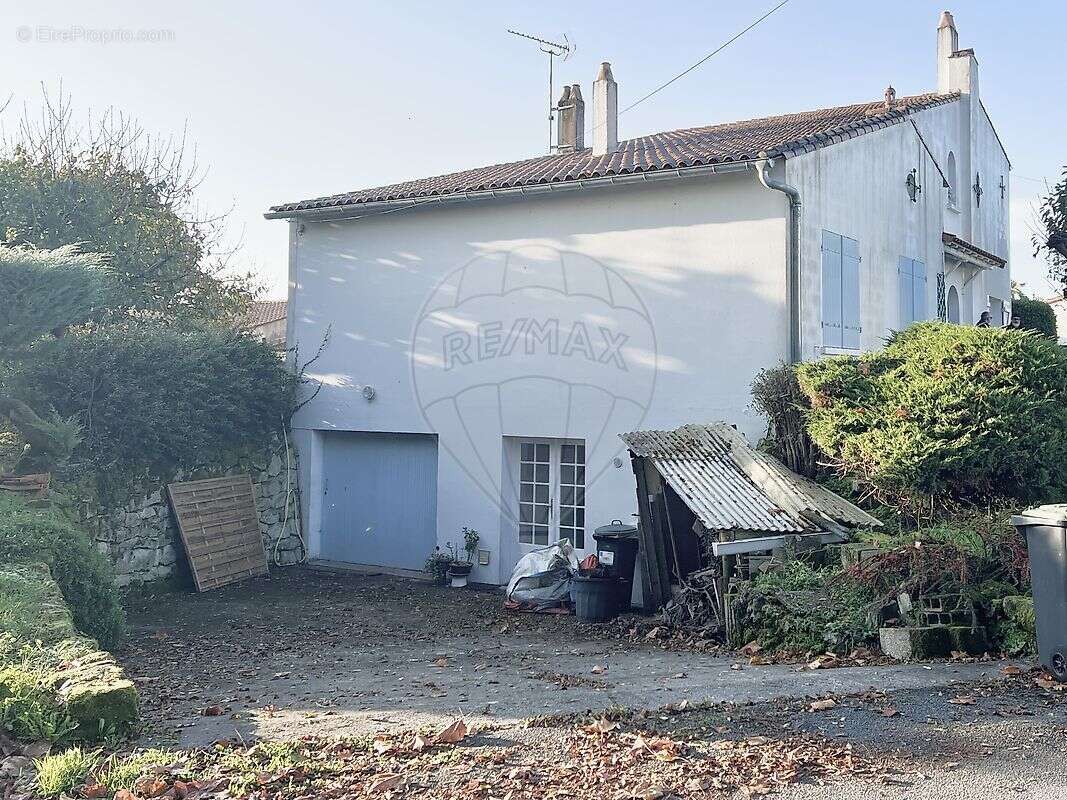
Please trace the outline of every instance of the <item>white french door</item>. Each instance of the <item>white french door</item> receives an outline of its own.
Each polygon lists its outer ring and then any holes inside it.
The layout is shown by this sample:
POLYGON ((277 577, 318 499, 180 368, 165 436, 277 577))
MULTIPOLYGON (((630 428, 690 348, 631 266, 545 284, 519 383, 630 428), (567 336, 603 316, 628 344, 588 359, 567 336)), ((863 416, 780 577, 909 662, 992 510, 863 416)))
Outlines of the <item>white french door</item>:
POLYGON ((518 534, 520 549, 524 551, 546 546, 562 539, 568 539, 577 550, 582 551, 588 546, 585 522, 585 444, 579 440, 523 439, 519 441, 518 534))

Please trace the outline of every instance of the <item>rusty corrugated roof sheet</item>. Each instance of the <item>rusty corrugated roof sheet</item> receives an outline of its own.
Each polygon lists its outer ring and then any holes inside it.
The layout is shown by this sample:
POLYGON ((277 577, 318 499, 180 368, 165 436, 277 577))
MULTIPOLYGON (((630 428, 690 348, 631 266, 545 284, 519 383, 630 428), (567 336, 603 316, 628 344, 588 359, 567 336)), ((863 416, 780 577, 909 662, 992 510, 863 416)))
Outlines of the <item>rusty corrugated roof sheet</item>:
POLYGON ((783 533, 806 533, 824 530, 835 525, 848 528, 880 526, 879 521, 856 506, 817 484, 791 471, 775 459, 752 448, 740 433, 724 422, 705 425, 687 425, 672 431, 640 431, 619 435, 634 454, 650 459, 663 477, 707 529, 783 533))
POLYGON ((903 122, 909 113, 928 109, 959 99, 959 93, 944 94, 931 93, 901 98, 888 110, 883 101, 850 105, 658 133, 623 141, 615 153, 595 157, 589 148, 575 153, 551 155, 339 194, 276 205, 269 210, 274 215, 398 200, 435 197, 524 186, 572 182, 586 179, 753 160, 762 152, 770 156, 794 156, 903 122))

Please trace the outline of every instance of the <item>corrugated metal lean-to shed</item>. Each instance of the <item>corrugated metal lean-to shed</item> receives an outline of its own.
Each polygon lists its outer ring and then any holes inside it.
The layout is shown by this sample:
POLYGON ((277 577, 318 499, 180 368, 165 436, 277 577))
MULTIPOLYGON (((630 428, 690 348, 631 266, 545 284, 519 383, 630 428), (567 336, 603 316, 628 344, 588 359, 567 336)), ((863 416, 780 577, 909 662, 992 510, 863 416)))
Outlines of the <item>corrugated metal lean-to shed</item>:
POLYGON ((793 472, 773 457, 752 448, 741 433, 723 422, 704 425, 688 425, 670 431, 640 431, 619 435, 629 449, 636 479, 641 532, 645 605, 650 610, 666 603, 672 597, 671 582, 684 583, 691 575, 714 576, 720 598, 725 596, 738 555, 766 552, 793 546, 800 548, 846 541, 854 528, 881 526, 876 518, 816 483, 793 472))
POLYGON ((247 474, 181 483, 169 484, 168 489, 197 590, 201 592, 220 587, 249 577, 266 574, 268 569, 251 479, 247 474))

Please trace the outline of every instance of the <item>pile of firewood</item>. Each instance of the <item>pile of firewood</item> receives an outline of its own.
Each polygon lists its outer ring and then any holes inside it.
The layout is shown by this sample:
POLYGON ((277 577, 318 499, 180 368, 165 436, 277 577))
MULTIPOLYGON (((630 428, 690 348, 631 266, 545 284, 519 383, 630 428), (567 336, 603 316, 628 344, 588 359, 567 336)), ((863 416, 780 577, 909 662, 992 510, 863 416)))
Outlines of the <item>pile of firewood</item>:
POLYGON ((706 569, 689 574, 674 596, 664 607, 662 613, 664 624, 676 628, 683 628, 690 632, 708 638, 717 637, 725 631, 725 620, 722 600, 716 580, 718 576, 717 570, 706 569))

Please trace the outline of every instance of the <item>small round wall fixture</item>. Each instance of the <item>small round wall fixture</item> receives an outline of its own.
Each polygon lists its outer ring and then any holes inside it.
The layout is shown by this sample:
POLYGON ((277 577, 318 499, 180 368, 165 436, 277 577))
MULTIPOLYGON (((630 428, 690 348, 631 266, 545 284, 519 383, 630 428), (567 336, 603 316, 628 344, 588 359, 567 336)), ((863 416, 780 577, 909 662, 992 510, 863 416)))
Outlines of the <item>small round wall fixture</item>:
POLYGON ((623 466, 623 461, 621 457, 615 456, 612 461, 614 467, 618 469, 623 466))
POLYGON ((364 385, 362 389, 362 396, 368 403, 374 400, 376 396, 376 391, 374 387, 370 385, 364 385))
POLYGON ((917 180, 917 169, 912 169, 908 174, 906 180, 906 187, 909 197, 912 202, 917 202, 919 193, 920 194, 922 189, 917 180))

